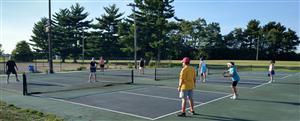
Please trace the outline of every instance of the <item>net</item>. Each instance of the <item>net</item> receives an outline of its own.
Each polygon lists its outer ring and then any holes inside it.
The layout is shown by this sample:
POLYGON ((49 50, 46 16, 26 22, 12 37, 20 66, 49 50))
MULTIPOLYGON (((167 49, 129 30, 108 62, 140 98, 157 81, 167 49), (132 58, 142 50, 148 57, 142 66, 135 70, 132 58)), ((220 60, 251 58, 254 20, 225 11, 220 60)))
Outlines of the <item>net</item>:
POLYGON ((96 74, 97 79, 95 83, 93 77, 91 82, 89 82, 89 75, 90 73, 88 71, 72 72, 57 73, 51 74, 44 74, 30 73, 26 74, 27 81, 26 86, 27 84, 27 92, 30 94, 49 93, 54 92, 67 91, 80 90, 98 88, 120 84, 129 84, 133 83, 133 71, 131 70, 104 70, 106 71, 102 72, 97 71, 96 74))
POLYGON ((155 80, 163 80, 174 79, 178 79, 179 77, 180 72, 182 68, 155 68, 155 80))

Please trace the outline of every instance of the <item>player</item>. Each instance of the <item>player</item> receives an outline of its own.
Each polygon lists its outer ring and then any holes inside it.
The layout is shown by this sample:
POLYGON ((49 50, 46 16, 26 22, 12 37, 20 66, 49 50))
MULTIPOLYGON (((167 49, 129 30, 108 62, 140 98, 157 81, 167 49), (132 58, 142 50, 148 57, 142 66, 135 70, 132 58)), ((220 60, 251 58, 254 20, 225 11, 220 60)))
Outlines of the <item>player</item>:
POLYGON ((9 84, 9 78, 11 73, 14 74, 15 74, 16 80, 18 83, 19 81, 17 73, 18 68, 15 62, 16 61, 14 61, 10 59, 11 60, 8 60, 6 64, 6 68, 7 72, 6 71, 7 77, 7 84, 9 84))
POLYGON ((207 68, 203 58, 201 58, 199 63, 200 77, 200 81, 202 81, 204 83, 206 81, 207 73, 207 68))
POLYGON ((143 58, 140 58, 139 65, 139 70, 140 74, 144 74, 144 70, 145 62, 143 58))
POLYGON ((269 71, 268 75, 270 78, 269 84, 270 83, 271 83, 275 81, 274 79, 275 71, 275 67, 274 69, 275 65, 275 60, 271 60, 269 67, 269 71))
POLYGON ((97 63, 95 61, 94 57, 93 57, 90 63, 90 70, 89 83, 93 82, 91 81, 93 80, 91 80, 93 76, 94 78, 94 82, 97 82, 96 73, 97 63))
POLYGON ((240 80, 239 73, 238 75, 237 69, 234 63, 235 62, 230 62, 226 64, 228 65, 226 66, 230 69, 228 69, 226 74, 224 74, 224 77, 231 77, 232 81, 232 86, 231 86, 233 94, 233 97, 232 95, 231 99, 235 99, 234 100, 238 98, 237 89, 237 85, 240 80))
POLYGON ((186 109, 186 102, 188 98, 189 100, 190 108, 190 112, 192 115, 196 115, 195 111, 194 110, 193 92, 194 87, 195 89, 196 78, 196 74, 195 69, 191 66, 189 66, 190 62, 190 59, 187 57, 185 57, 181 62, 183 67, 180 73, 179 86, 178 85, 179 97, 181 98, 182 102, 181 109, 181 113, 177 114, 177 116, 181 117, 185 117, 186 115, 185 111, 186 109))
POLYGON ((99 60, 100 67, 100 71, 104 72, 105 63, 103 57, 101 56, 99 60))

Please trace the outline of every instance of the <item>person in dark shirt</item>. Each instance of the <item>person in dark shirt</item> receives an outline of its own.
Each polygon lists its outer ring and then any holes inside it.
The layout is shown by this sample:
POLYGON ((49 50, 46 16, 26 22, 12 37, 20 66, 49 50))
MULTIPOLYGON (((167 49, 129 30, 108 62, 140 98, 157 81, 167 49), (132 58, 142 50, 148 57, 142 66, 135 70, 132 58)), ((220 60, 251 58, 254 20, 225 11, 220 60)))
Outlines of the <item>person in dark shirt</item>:
POLYGON ((8 60, 6 64, 6 68, 7 72, 6 71, 7 75, 7 84, 9 84, 9 78, 11 73, 15 74, 16 78, 16 81, 19 82, 18 76, 17 73, 18 68, 15 62, 16 61, 10 60, 8 60))
POLYGON ((140 74, 144 74, 144 70, 145 62, 143 58, 141 58, 139 62, 139 70, 140 74))
POLYGON ((96 73, 97 63, 96 63, 94 58, 93 57, 90 63, 90 70, 89 81, 91 84, 91 80, 93 76, 94 78, 94 82, 97 82, 96 75, 96 73))

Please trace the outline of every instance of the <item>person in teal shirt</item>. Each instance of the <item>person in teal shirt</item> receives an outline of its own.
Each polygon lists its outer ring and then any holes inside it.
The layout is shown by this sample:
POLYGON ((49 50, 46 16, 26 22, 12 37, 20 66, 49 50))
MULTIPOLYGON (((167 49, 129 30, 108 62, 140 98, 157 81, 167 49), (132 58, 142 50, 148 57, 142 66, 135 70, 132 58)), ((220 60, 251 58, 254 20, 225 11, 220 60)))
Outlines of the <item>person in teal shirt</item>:
POLYGON ((203 58, 201 58, 199 63, 200 77, 200 81, 202 81, 204 83, 206 80, 207 74, 206 76, 207 70, 207 68, 203 58))
POLYGON ((228 72, 228 73, 227 77, 231 77, 232 83, 231 87, 233 92, 233 97, 232 95, 231 99, 237 99, 238 96, 237 91, 237 85, 240 80, 240 77, 237 71, 237 69, 234 63, 235 62, 229 62, 228 64, 227 62, 227 67, 229 68, 227 72, 228 72))

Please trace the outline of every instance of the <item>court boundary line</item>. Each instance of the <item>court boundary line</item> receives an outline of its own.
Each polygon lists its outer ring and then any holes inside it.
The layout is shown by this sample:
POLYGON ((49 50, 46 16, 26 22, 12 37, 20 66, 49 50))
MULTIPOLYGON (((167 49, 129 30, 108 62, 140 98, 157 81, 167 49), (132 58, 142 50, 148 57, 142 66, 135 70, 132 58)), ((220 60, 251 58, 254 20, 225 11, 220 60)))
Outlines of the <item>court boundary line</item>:
MULTIPOLYGON (((213 100, 203 103, 200 104, 193 107, 195 108, 208 104, 214 102, 228 97, 232 95, 233 94, 230 94, 219 98, 217 98, 213 100)), ((169 116, 180 112, 182 110, 180 110, 167 114, 154 118, 153 120, 156 120, 169 116)), ((186 108, 186 110, 189 110, 191 108, 186 108)))
MULTIPOLYGON (((300 72, 296 73, 295 73, 287 75, 283 77, 279 78, 279 80, 284 79, 286 78, 300 73, 300 72)), ((250 89, 255 89, 259 87, 261 87, 268 84, 272 84, 269 82, 265 82, 267 83, 264 83, 260 85, 253 87, 250 89)))
POLYGON ((292 76, 299 74, 300 72, 292 74, 290 74, 279 79, 284 79, 289 77, 292 76))
MULTIPOLYGON (((192 91, 203 92, 215 93, 220 94, 232 94, 230 93, 224 92, 214 91, 200 90, 195 89, 192 91)), ((159 86, 157 87, 166 88, 172 89, 176 89, 178 88, 166 86, 159 86)))
MULTIPOLYGON (((155 98, 168 100, 181 101, 181 99, 172 98, 159 96, 151 95, 144 94, 131 92, 124 91, 120 91, 120 93, 122 93, 134 95, 140 96, 151 97, 155 98)), ((194 103, 204 103, 202 102, 198 102, 194 101, 194 103)))
POLYGON ((270 82, 266 82, 264 83, 253 87, 250 89, 255 89, 262 86, 269 84, 270 84, 270 82))
POLYGON ((130 116, 131 116, 135 117, 149 120, 153 120, 153 118, 142 116, 134 114, 123 112, 110 109, 99 107, 86 104, 74 102, 61 99, 51 98, 49 98, 49 99, 62 102, 68 103, 76 105, 78 105, 91 108, 97 109, 105 111, 107 111, 111 112, 125 115, 130 116))
MULTIPOLYGON (((5 91, 19 94, 21 94, 23 93, 16 90, 3 87, 0 87, 1 92, 2 91, 5 91)), ((0 95, 1 95, 1 94, 0 93, 0 95)))

